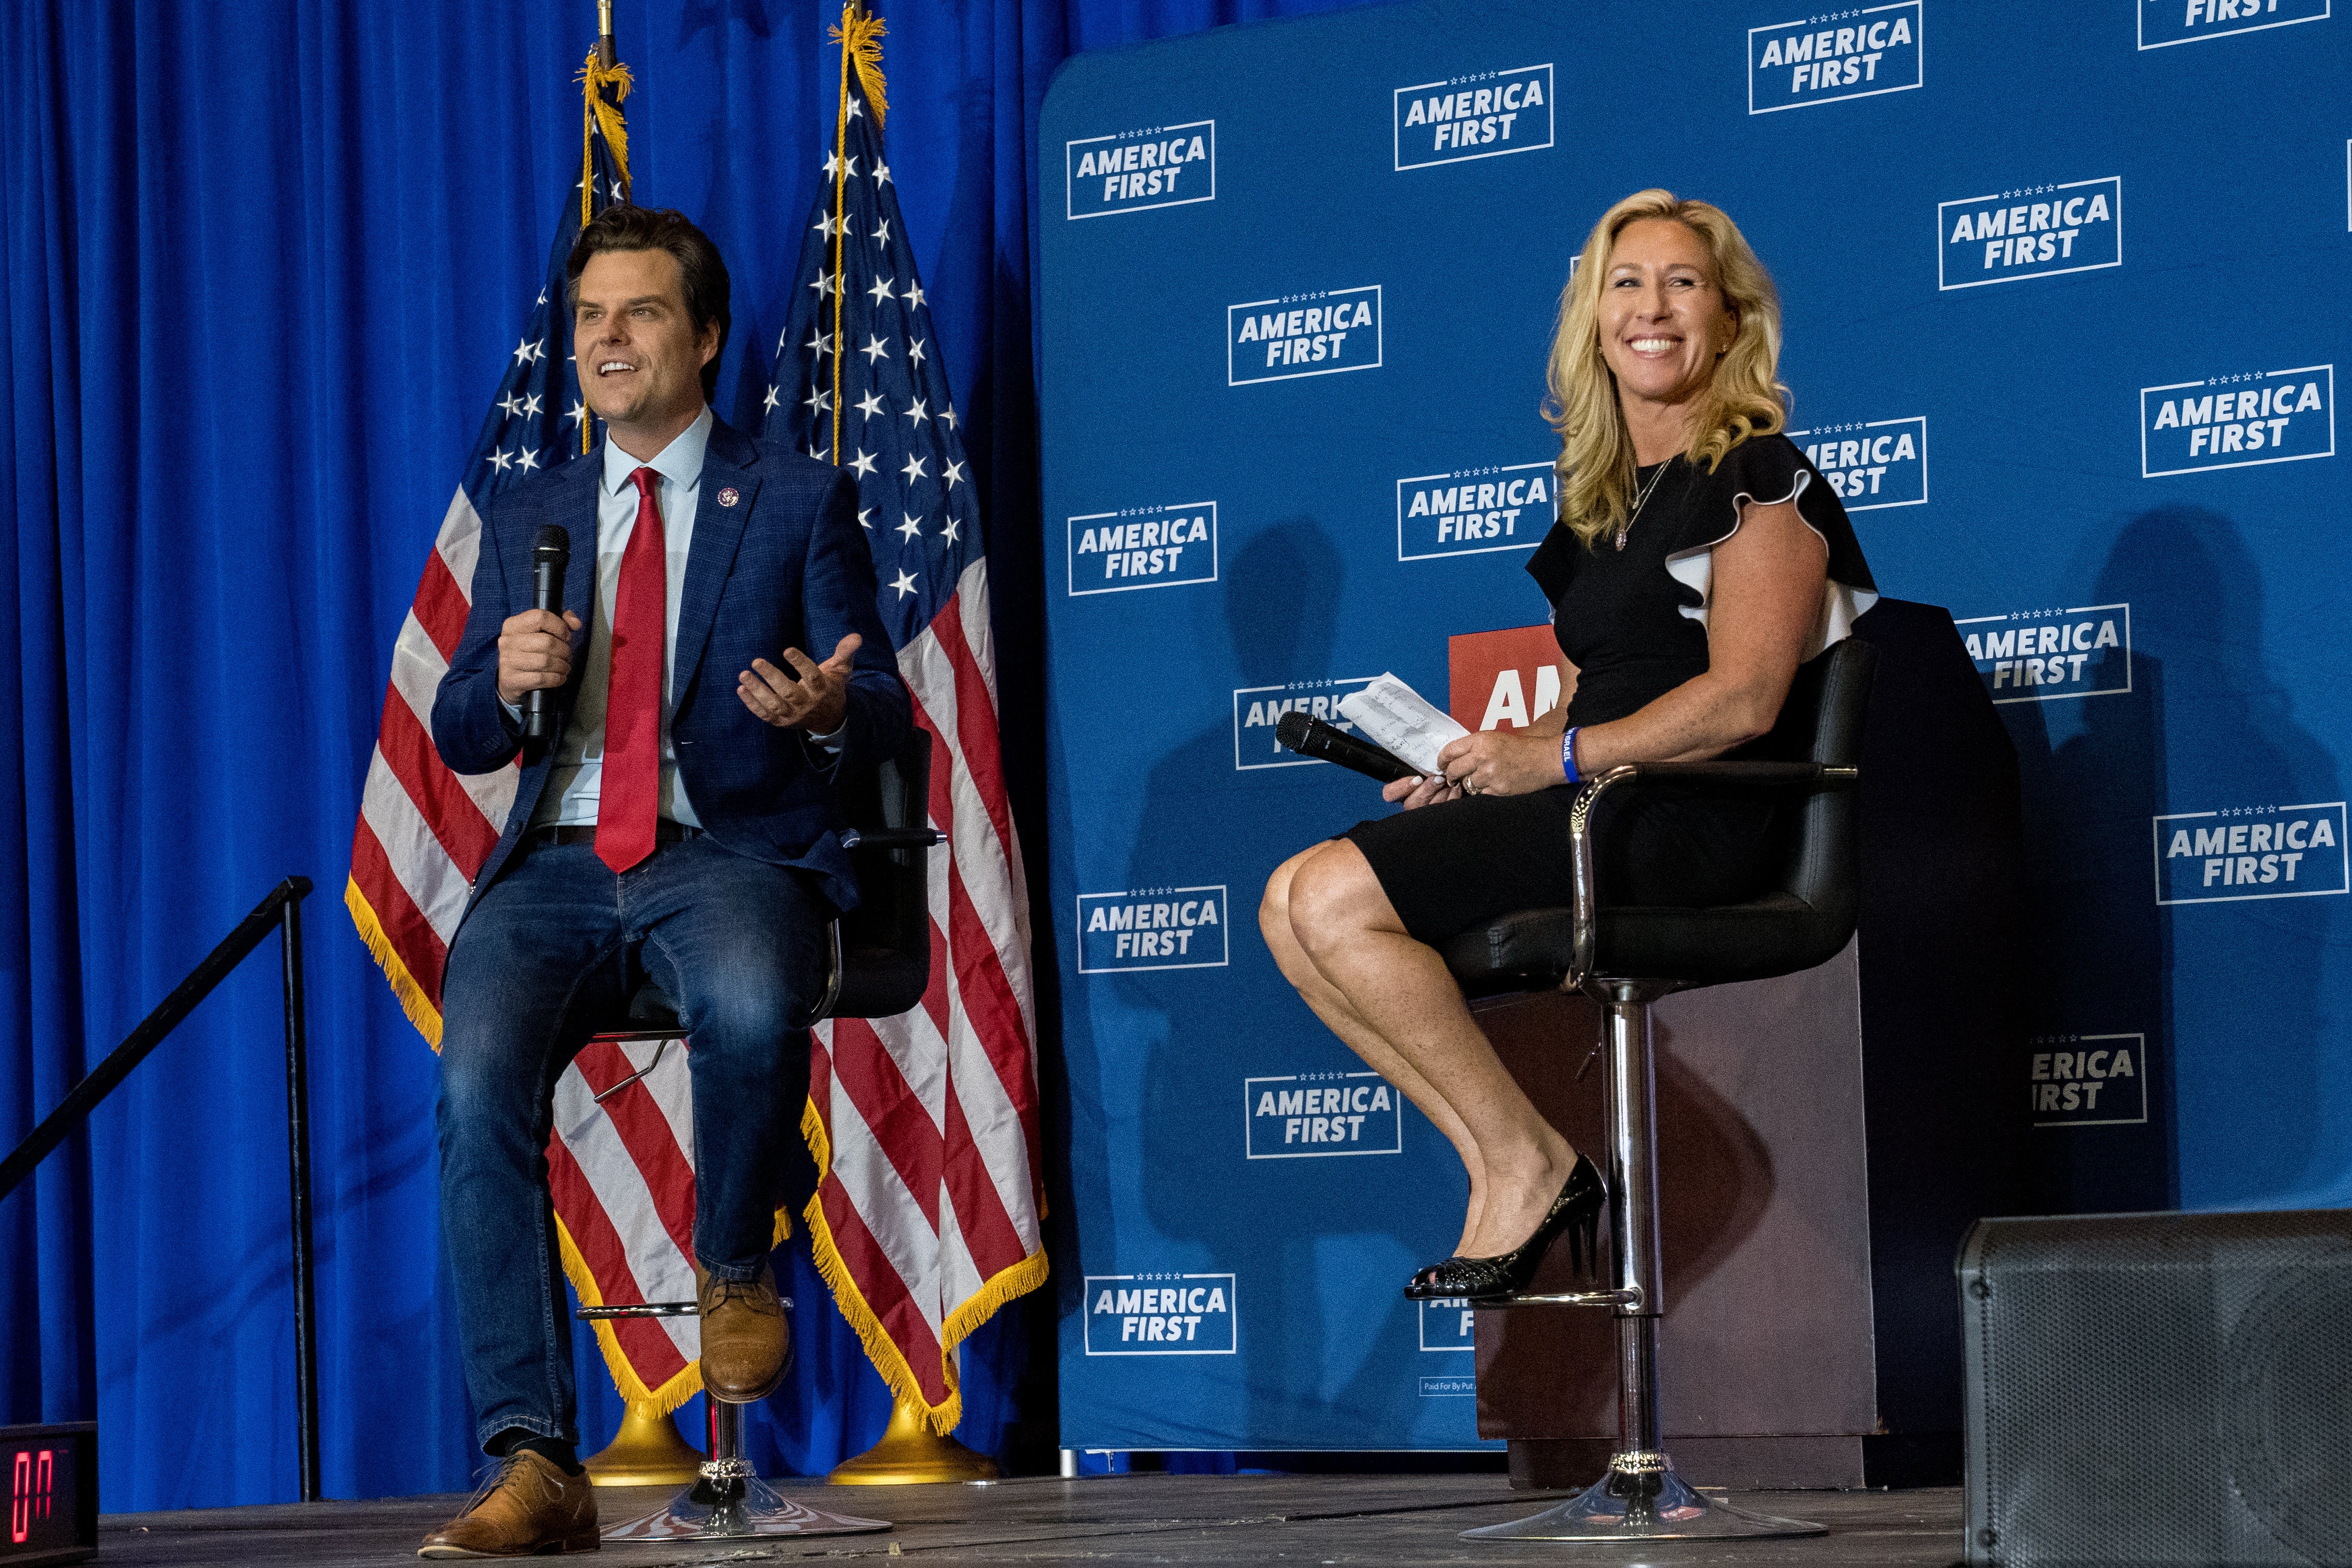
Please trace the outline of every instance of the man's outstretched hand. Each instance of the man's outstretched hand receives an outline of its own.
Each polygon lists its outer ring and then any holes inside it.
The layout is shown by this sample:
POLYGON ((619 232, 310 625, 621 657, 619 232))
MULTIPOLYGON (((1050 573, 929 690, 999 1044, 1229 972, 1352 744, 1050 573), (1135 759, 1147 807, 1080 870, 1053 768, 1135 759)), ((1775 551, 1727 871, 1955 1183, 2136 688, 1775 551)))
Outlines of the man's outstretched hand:
POLYGON ((845 717, 847 683, 852 671, 852 658, 862 645, 861 636, 853 632, 841 639, 830 658, 819 664, 797 648, 786 647, 781 657, 796 676, 763 659, 755 659, 751 668, 739 676, 739 697, 754 714, 772 726, 803 729, 813 734, 828 735, 839 730, 845 717))

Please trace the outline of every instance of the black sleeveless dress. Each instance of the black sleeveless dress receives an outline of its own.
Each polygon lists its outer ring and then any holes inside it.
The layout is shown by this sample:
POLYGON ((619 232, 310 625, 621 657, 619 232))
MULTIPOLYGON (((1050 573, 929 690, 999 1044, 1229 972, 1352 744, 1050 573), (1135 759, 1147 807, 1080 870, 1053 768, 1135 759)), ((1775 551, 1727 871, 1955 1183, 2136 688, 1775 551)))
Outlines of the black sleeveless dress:
MULTIPOLYGON (((1711 601, 1712 549, 1738 531, 1741 505, 1794 500, 1801 517, 1828 544, 1828 584, 1821 639, 1807 658, 1842 638, 1878 595, 1853 528, 1831 486, 1785 436, 1743 441, 1711 473, 1682 458, 1637 472, 1640 484, 1658 480, 1618 551, 1612 533, 1589 549, 1557 523, 1527 564, 1551 605, 1557 642, 1580 673, 1568 720, 1580 727, 1623 718, 1708 668, 1706 616, 1711 601)), ((1528 795, 1468 796, 1359 824, 1345 836, 1364 854, 1411 935, 1433 943, 1513 910, 1565 907, 1571 898, 1568 820, 1574 790, 1557 786, 1528 795)), ((1780 868, 1780 807, 1648 786, 1605 798, 1596 818, 1597 893, 1612 905, 1685 907, 1742 900, 1761 892, 1780 868)))

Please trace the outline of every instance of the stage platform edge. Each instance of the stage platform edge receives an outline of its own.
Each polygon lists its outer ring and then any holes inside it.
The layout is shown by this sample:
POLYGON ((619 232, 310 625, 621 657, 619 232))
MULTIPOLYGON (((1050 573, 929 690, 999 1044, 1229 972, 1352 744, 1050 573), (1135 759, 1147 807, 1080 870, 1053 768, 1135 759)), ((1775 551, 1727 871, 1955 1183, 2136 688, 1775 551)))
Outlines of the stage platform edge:
MULTIPOLYGON (((1067 1480, 1053 1478, 895 1488, 866 1511, 895 1522, 888 1533, 824 1540, 820 1554, 830 1559, 921 1554, 962 1564, 1029 1564, 1083 1561, 1091 1568, 1260 1564, 1280 1555, 1307 1563, 1456 1563, 1489 1556, 1498 1564, 1525 1562, 1535 1548, 1464 1542, 1462 1530, 1520 1519, 1567 1495, 1511 1490, 1504 1475, 1198 1477, 1148 1474, 1067 1480)), ((278 1563, 332 1568, 415 1563, 417 1541, 446 1520, 464 1499, 446 1496, 101 1516, 100 1562, 120 1568, 265 1568, 278 1563)), ((1956 1488, 1892 1492, 1727 1492, 1731 1500, 1762 1512, 1798 1512, 1830 1528, 1815 1539, 1706 1543, 1708 1565, 1757 1563, 1795 1568, 1870 1564, 1874 1568, 1941 1568, 1961 1558, 1961 1496, 1956 1488)), ((798 1559, 812 1549, 788 1540, 607 1545, 592 1562, 663 1563, 798 1559)), ((667 1489, 607 1489, 597 1499, 607 1524, 661 1506, 667 1489)), ((819 1506, 841 1497, 814 1478, 782 1481, 778 1489, 819 1506)))

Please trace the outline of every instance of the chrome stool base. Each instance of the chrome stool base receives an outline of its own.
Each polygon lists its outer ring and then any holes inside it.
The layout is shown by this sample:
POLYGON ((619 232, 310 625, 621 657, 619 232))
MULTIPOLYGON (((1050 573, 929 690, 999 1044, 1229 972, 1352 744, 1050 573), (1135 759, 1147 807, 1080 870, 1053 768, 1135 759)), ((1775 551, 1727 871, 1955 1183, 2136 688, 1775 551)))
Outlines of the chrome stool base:
POLYGON ((1527 1519, 1462 1531, 1461 1540, 1588 1542, 1803 1536, 1828 1533, 1815 1523, 1753 1513, 1702 1493, 1681 1479, 1662 1447, 1657 1402, 1656 1351, 1663 1276, 1657 1207, 1654 1072, 1651 1002, 1674 988, 1670 984, 1600 979, 1584 985, 1607 1009, 1609 1068, 1604 1084, 1604 1121, 1610 1131, 1611 1234, 1615 1262, 1615 1289, 1521 1295, 1472 1303, 1479 1308, 1549 1306, 1609 1307, 1616 1320, 1619 1444, 1603 1478, 1575 1498, 1527 1519))
POLYGON ((709 1458, 701 1465, 697 1484, 676 1494, 664 1510, 602 1531, 602 1540, 614 1542, 727 1539, 786 1536, 809 1537, 865 1533, 891 1530, 890 1522, 814 1509, 783 1496, 757 1477, 751 1461, 742 1456, 742 1405, 706 1398, 709 1434, 709 1458))
POLYGON ((1573 1499, 1524 1520, 1462 1531, 1462 1540, 1601 1542, 1806 1536, 1827 1533, 1824 1525, 1754 1513, 1705 1495, 1682 1480, 1664 1454, 1630 1452, 1614 1455, 1603 1479, 1573 1499))
POLYGON ((603 1531, 603 1540, 612 1542, 702 1540, 787 1536, 811 1537, 873 1532, 892 1529, 889 1522, 814 1510, 783 1496, 756 1477, 713 1479, 707 1477, 691 1489, 679 1492, 663 1510, 603 1531))

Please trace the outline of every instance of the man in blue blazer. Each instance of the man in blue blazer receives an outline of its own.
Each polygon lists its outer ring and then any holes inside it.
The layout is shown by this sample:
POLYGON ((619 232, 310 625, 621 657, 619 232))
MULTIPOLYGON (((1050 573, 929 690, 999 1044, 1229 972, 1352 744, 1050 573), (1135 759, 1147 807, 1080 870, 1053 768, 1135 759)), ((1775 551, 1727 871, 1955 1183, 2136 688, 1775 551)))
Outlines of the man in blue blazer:
POLYGON ((596 1545, 593 1494, 577 1461, 570 1346, 544 1165, 551 1089, 571 1057, 644 976, 674 1000, 690 1040, 703 1379, 711 1397, 749 1402, 774 1387, 786 1354, 784 1321, 767 1259, 782 1173, 808 1090, 808 1025, 823 994, 828 921, 857 899, 829 786, 836 773, 891 755, 908 735, 911 710, 875 606, 876 583, 850 479, 829 466, 749 441, 708 408, 728 323, 728 274, 712 243, 679 214, 617 205, 589 224, 569 258, 576 371, 587 405, 607 423, 603 449, 505 493, 485 511, 466 633, 437 692, 431 728, 442 759, 457 773, 490 773, 518 755, 524 702, 545 691, 553 739, 526 763, 505 829, 478 878, 446 967, 439 1131, 444 1230, 455 1279, 467 1375, 485 1449, 508 1460, 495 1485, 420 1549, 425 1557, 522 1554, 596 1545), (562 615, 532 607, 533 543, 550 523, 572 540, 562 615))

